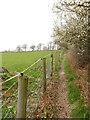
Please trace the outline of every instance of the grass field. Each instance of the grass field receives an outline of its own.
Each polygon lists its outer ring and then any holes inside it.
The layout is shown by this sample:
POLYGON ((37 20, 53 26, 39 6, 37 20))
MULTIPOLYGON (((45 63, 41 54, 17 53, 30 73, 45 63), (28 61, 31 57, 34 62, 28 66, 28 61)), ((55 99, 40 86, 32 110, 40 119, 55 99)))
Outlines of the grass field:
MULTIPOLYGON (((47 55, 51 53, 55 53, 55 51, 39 51, 41 52, 37 51, 39 52, 29 52, 13 53, 2 53, 2 66, 6 68, 10 73, 11 71, 11 74, 7 74, 1 75, 3 77, 3 81, 6 81, 8 78, 13 77, 11 75, 13 71, 16 71, 21 72, 27 68, 29 66, 39 59, 42 58, 47 55)), ((12 112, 13 110, 13 115, 15 118, 16 114, 16 107, 17 101, 15 101, 17 97, 18 92, 17 94, 18 77, 14 78, 7 82, 2 85, 2 94, 4 94, 4 99, 2 103, 3 105, 5 102, 6 108, 2 107, 2 117, 5 118, 5 116, 10 117, 11 113, 9 110, 9 108, 12 112), (7 102, 9 104, 6 104, 6 100, 7 102), (12 104, 13 103, 15 104, 12 104)), ((32 77, 28 79, 28 93, 31 95, 32 99, 32 100, 37 99, 39 94, 38 92, 41 88, 43 84, 42 73, 42 60, 40 61, 36 64, 35 65, 34 67, 33 65, 31 69, 27 71, 27 75, 30 76, 32 77)), ((47 66, 47 67, 51 68, 49 67, 50 65, 50 55, 49 55, 46 60, 47 66)), ((49 71, 50 72, 48 68, 46 72, 48 72, 50 75, 49 71)), ((49 79, 51 78, 47 79, 48 82, 50 82, 49 79)), ((33 102, 29 103, 31 105, 32 103, 33 102)), ((29 97, 27 100, 29 101, 29 97)), ((24 74, 25 76, 25 73, 24 74)))
MULTIPOLYGON (((60 56, 58 55, 60 55, 58 51, 56 52, 56 56, 55 54, 55 51, 39 51, 37 52, 30 52, 12 53, 2 53, 2 66, 6 68, 10 73, 11 74, 7 74, 9 73, 1 75, 3 79, 3 82, 6 81, 8 82, 3 83, 2 88, 2 93, 4 96, 4 100, 2 102, 3 106, 5 104, 6 107, 2 106, 2 114, 3 118, 7 117, 8 119, 11 115, 12 110, 13 112, 12 114, 14 118, 16 115, 17 107, 16 109, 18 90, 18 77, 12 78, 11 80, 7 81, 8 78, 12 77, 12 74, 14 77, 14 74, 12 72, 15 71, 21 72, 27 68, 29 66, 39 59, 45 57, 43 56, 50 55, 46 57, 46 76, 47 86, 50 82, 51 78, 51 57, 50 53, 53 53, 53 71, 55 70, 55 55, 58 61, 60 56)), ((34 106, 37 106, 40 100, 40 98, 39 97, 43 95, 43 71, 42 60, 40 60, 40 61, 31 67, 31 68, 24 72, 24 77, 27 76, 28 76, 28 93, 27 97, 28 109, 31 105, 31 111, 34 111, 34 107, 32 107, 32 103, 36 105, 34 106), (33 100, 30 100, 31 99, 33 100)), ((58 69, 59 70, 61 62, 60 63, 58 69)), ((32 116, 31 112, 29 115, 31 114, 32 116)), ((28 116, 28 111, 27 114, 28 116)), ((62 58, 61 59, 62 61, 62 58)))
POLYGON ((39 51, 41 52, 38 51, 36 52, 28 52, 14 53, 2 53, 2 66, 6 68, 9 72, 18 71, 16 72, 21 72, 36 61, 37 60, 40 58, 41 58, 51 53, 55 53, 55 51, 39 51))

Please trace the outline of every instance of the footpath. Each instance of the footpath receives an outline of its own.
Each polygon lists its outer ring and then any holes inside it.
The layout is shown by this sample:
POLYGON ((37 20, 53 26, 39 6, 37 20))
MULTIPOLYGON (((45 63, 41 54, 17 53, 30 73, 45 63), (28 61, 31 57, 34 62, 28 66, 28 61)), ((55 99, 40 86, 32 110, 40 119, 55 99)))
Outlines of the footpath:
POLYGON ((65 77, 64 66, 65 56, 64 54, 64 58, 61 64, 61 68, 58 74, 60 75, 57 75, 56 71, 53 75, 53 77, 50 83, 47 87, 47 92, 46 103, 46 107, 44 107, 44 105, 43 100, 42 100, 40 105, 38 109, 35 113, 35 118, 44 118, 42 117, 47 118, 71 118, 70 116, 71 110, 70 105, 68 101, 67 85, 67 81, 65 77))
POLYGON ((67 81, 65 77, 64 67, 65 55, 64 58, 62 62, 61 67, 59 74, 58 85, 58 98, 56 102, 57 102, 56 106, 57 110, 56 109, 57 113, 56 111, 56 117, 59 118, 70 118, 70 116, 71 110, 70 105, 68 101, 67 85, 66 81, 67 83, 67 81))

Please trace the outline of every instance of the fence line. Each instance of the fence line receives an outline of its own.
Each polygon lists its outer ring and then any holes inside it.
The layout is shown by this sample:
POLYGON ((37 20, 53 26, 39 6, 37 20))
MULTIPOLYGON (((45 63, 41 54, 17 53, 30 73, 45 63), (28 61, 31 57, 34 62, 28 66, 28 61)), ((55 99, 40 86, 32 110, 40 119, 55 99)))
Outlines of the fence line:
MULTIPOLYGON (((1 85, 6 82, 7 82, 16 77, 20 75, 20 73, 18 73, 18 74, 6 80, 7 81, 0 82, 0 86, 1 85)), ((34 63, 21 72, 22 73, 23 73, 30 68, 37 63, 39 63, 37 62, 41 60, 41 58, 39 59, 34 63)), ((46 57, 50 55, 50 54, 47 55, 43 57, 46 57)))
POLYGON ((51 54, 51 53, 47 55, 42 58, 39 59, 34 63, 21 72, 14 76, 10 78, 5 81, 1 82, 0 85, 4 84, 3 87, 9 86, 9 88, 5 92, 4 91, 0 97, 1 100, 3 104, 0 107, 1 109, 2 107, 2 118, 12 118, 16 116, 17 118, 23 118, 28 117, 26 118, 33 117, 33 110, 34 112, 39 104, 39 101, 44 94, 44 98, 45 96, 44 92, 45 93, 47 86, 49 83, 51 78, 52 78, 54 68, 56 70, 58 62, 59 62, 61 57, 61 53, 57 52, 56 51, 55 55, 51 54), (26 78, 28 79, 28 91, 26 92, 27 100, 23 103, 21 103, 22 100, 19 99, 25 99, 25 91, 24 93, 23 91, 24 88, 24 92, 26 89, 26 88, 23 84, 23 89, 22 90, 22 86, 20 87, 21 79, 24 79, 21 81, 24 81, 26 85, 26 78), (10 90, 11 94, 9 96, 8 93, 10 90), (17 108, 16 101, 18 105, 19 106, 17 110, 17 108), (25 76, 23 76, 23 73, 26 72, 25 76), (11 86, 10 87, 8 83, 9 81, 11 86), (18 78, 19 81, 17 81, 17 76, 18 78), (16 115, 16 110, 17 111, 17 117, 16 115), (17 85, 18 85, 18 91, 17 89, 17 85), (25 105, 23 109, 23 104, 25 105), (21 110, 25 109, 24 110, 24 111, 21 110), (15 91, 12 90, 14 89, 15 91), (5 96, 7 95, 8 97, 5 96), (18 82, 19 84, 17 84, 18 82))

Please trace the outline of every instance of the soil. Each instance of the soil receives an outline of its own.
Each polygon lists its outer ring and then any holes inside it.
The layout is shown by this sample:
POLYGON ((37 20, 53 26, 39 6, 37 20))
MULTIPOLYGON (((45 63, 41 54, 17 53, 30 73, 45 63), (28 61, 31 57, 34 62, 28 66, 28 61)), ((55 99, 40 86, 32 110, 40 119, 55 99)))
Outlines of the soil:
POLYGON ((45 105, 46 107, 46 111, 47 115, 46 116, 49 118, 71 118, 70 116, 71 110, 69 102, 68 104, 68 100, 67 85, 65 76, 64 67, 65 55, 64 58, 62 62, 60 71, 59 72, 59 77, 60 78, 56 79, 56 73, 53 74, 53 77, 50 83, 47 87, 47 93, 46 100, 44 100, 45 101, 47 102, 44 104, 44 103, 42 99, 42 101, 38 109, 35 113, 35 118, 42 118, 45 114, 44 109, 44 105, 45 105))
POLYGON ((68 101, 67 85, 65 76, 64 67, 65 55, 64 58, 62 62, 61 69, 59 73, 58 89, 58 93, 57 106, 57 110, 56 115, 57 113, 57 118, 72 118, 70 116, 71 110, 70 105, 68 101))

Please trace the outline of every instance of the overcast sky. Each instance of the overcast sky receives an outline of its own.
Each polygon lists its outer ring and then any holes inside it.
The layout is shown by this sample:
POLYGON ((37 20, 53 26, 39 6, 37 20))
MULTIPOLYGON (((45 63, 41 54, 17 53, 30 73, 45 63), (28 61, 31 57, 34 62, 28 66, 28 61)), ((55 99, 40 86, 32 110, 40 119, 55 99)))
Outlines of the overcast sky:
POLYGON ((51 8, 53 3, 53 0, 0 0, 0 51, 5 50, 9 50, 7 49, 13 50, 15 49, 17 45, 22 45, 25 43, 27 43, 29 48, 32 44, 38 45, 38 43, 42 43, 46 44, 48 42, 52 40, 50 36, 51 36, 52 32, 53 16, 51 8))

